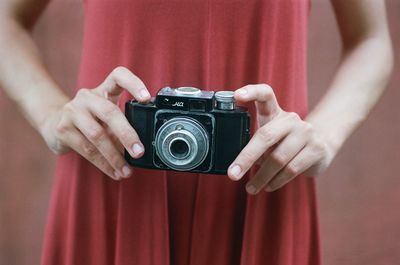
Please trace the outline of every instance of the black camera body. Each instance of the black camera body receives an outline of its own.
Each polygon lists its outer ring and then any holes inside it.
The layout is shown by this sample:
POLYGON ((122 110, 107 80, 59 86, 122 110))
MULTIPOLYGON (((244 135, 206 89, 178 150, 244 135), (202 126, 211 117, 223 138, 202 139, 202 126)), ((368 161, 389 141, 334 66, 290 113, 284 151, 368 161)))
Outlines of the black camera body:
POLYGON ((165 87, 160 89, 155 99, 145 105, 133 100, 126 102, 125 113, 128 120, 138 134, 145 148, 145 153, 140 159, 133 159, 125 149, 125 158, 130 165, 144 168, 166 170, 184 171, 213 174, 226 174, 229 166, 248 142, 250 137, 250 116, 245 108, 235 106, 235 102, 231 91, 222 91, 214 93, 213 91, 205 91, 192 87, 183 87, 175 88, 165 87))

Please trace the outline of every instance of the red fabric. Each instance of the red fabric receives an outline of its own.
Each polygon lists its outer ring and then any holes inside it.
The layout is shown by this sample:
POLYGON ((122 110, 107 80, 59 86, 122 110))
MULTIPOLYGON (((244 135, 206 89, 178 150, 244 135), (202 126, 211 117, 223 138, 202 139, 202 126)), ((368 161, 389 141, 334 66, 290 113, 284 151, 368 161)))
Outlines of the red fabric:
MULTIPOLYGON (((180 173, 135 169, 131 179, 114 182, 77 154, 72 153, 59 157, 44 244, 43 264, 93 265, 126 264, 229 265, 239 264, 246 265, 320 265, 314 180, 301 176, 279 191, 251 196, 246 194, 244 186, 248 177, 238 182, 230 181, 226 176, 180 173)), ((80 77, 77 87, 96 87, 114 67, 121 65, 128 67, 143 80, 153 95, 163 86, 192 86, 213 90, 232 90, 247 84, 268 83, 274 88, 281 106, 287 111, 295 111, 304 116, 307 110, 306 75, 306 32, 309 7, 309 0, 86 0, 85 5, 85 32, 80 77)), ((129 97, 126 93, 121 100, 121 104, 129 97)), ((252 104, 249 109, 255 114, 252 104)))

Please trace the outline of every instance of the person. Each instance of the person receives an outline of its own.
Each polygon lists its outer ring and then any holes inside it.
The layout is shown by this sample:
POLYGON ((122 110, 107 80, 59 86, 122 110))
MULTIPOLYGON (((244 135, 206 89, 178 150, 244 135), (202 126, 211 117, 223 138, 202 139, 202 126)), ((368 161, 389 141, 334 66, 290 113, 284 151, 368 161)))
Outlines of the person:
POLYGON ((332 2, 342 38, 343 51, 340 63, 326 93, 312 111, 307 111, 306 59, 306 37, 310 0, 190 1, 159 1, 141 0, 121 1, 85 0, 85 29, 79 80, 73 98, 66 96, 49 74, 30 35, 30 31, 46 5, 48 0, 2 0, 0 6, 0 84, 54 153, 59 154, 43 249, 42 264, 237 264, 310 265, 321 264, 314 179, 306 177, 320 175, 329 165, 350 134, 363 122, 383 91, 391 71, 393 58, 385 11, 385 1, 338 0, 332 2), (138 136, 123 114, 123 103, 130 98, 147 103, 158 89, 167 86, 193 86, 207 90, 235 90, 235 98, 239 104, 247 106, 252 115, 252 138, 229 167, 227 177, 201 174, 133 168, 126 163, 122 154, 123 147, 136 159, 146 152, 138 136))

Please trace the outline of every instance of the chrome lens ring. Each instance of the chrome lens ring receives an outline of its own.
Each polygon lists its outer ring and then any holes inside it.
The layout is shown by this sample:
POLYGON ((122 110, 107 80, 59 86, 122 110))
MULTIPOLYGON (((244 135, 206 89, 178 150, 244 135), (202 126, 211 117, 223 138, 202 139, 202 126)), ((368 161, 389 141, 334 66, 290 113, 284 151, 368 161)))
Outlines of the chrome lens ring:
POLYGON ((209 150, 209 137, 202 125, 195 120, 187 117, 178 117, 170 120, 163 124, 158 131, 155 138, 155 149, 158 156, 163 163, 172 169, 182 171, 187 171, 195 168, 201 164, 205 159, 209 150), (175 151, 173 149, 178 140, 182 145, 186 145, 188 150, 184 155, 180 155, 175 151))
POLYGON ((190 143, 191 141, 186 139, 186 137, 181 136, 177 136, 169 142, 169 147, 168 149, 170 153, 174 158, 182 160, 187 158, 190 156, 192 147, 190 146, 194 145, 190 143))
POLYGON ((194 138, 192 134, 181 130, 177 131, 174 131, 167 135, 161 142, 161 150, 162 150, 160 158, 163 157, 165 161, 162 161, 166 164, 171 167, 185 167, 193 162, 196 157, 198 151, 198 147, 196 139, 194 138), (186 155, 182 156, 177 155, 171 148, 176 141, 182 141, 186 143, 190 151, 186 155))

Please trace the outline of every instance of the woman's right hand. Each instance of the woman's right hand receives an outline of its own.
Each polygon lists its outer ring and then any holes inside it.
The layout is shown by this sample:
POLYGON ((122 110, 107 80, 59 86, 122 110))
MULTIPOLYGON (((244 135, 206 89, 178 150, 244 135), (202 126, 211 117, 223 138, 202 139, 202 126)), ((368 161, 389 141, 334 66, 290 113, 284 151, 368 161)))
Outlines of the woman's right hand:
POLYGON ((129 152, 132 157, 137 158, 141 157, 145 150, 137 134, 125 117, 117 105, 118 98, 124 89, 128 91, 138 102, 148 102, 151 97, 143 82, 129 70, 123 67, 116 67, 109 75, 102 84, 95 88, 91 89, 80 89, 74 98, 63 106, 51 112, 40 130, 43 137, 52 151, 57 154, 64 154, 72 149, 84 157, 89 161, 114 180, 118 180, 129 177, 132 171, 130 166, 128 165, 123 157, 123 150, 122 145, 129 152))

